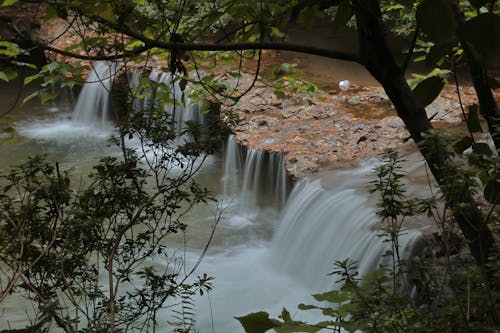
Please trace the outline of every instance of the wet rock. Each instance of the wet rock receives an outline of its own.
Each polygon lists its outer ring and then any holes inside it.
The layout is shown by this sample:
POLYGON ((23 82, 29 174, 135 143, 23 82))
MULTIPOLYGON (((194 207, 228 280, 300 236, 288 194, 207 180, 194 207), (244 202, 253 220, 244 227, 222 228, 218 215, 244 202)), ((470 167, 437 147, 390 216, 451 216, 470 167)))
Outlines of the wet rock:
MULTIPOLYGON (((385 149, 398 147, 410 137, 403 122, 396 114, 387 96, 381 87, 368 87, 352 86, 347 92, 341 92, 337 89, 331 89, 331 93, 319 92, 318 97, 313 98, 290 93, 284 100, 278 100, 271 90, 262 85, 262 88, 255 89, 241 99, 236 111, 242 120, 240 124, 233 126, 233 130, 249 147, 274 151, 287 151, 286 163, 288 171, 292 177, 299 178, 308 173, 337 165, 341 165, 382 153, 385 149)), ((447 124, 461 121, 461 111, 456 102, 456 94, 452 89, 444 88, 442 95, 429 107, 428 114, 438 112, 439 118, 447 124)), ((469 89, 463 89, 464 100, 468 103, 474 102, 473 90, 469 95, 469 89)), ((242 85, 246 84, 243 76, 242 85)))

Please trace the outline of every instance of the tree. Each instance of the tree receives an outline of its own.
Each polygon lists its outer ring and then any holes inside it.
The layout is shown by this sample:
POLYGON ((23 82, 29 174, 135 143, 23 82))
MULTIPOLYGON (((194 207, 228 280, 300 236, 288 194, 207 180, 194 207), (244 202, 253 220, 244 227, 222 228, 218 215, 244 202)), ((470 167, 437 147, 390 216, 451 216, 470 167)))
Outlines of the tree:
MULTIPOLYGON (((79 332, 156 331, 159 320, 156 315, 166 307, 173 307, 177 314, 170 324, 179 331, 191 331, 193 324, 191 299, 195 293, 203 293, 211 289, 210 277, 204 275, 192 277, 196 267, 187 267, 171 245, 173 235, 186 232, 187 226, 183 219, 193 206, 205 203, 212 199, 208 190, 198 185, 193 179, 207 155, 203 151, 204 140, 194 138, 183 143, 177 142, 177 131, 168 113, 146 109, 134 114, 127 125, 126 130, 114 143, 122 148, 122 158, 109 156, 100 160, 88 177, 88 185, 72 185, 71 173, 63 170, 39 157, 35 157, 6 174, 2 174, 2 193, 0 197, 0 258, 2 278, 0 301, 4 300, 13 292, 22 295, 37 305, 30 331, 45 332, 56 326, 66 332, 79 332), (124 135, 140 139, 142 150, 136 151, 123 146, 124 135), (154 265, 159 260, 169 264, 154 265)), ((215 216, 215 225, 221 216, 215 216)), ((187 128, 186 133, 196 134, 187 128)))
MULTIPOLYGON (((190 64, 196 71, 201 62, 215 59, 219 61, 231 58, 241 59, 249 55, 257 58, 257 78, 262 50, 290 50, 361 63, 383 87, 427 162, 468 243, 472 254, 492 287, 498 288, 498 284, 488 271, 487 263, 497 255, 495 241, 489 226, 491 214, 483 215, 470 188, 449 186, 449 179, 453 177, 452 157, 447 153, 447 144, 433 128, 424 108, 438 95, 445 81, 439 77, 429 77, 411 90, 405 79, 406 65, 398 63, 387 43, 387 31, 381 6, 393 5, 408 8, 414 16, 414 41, 420 38, 433 42, 426 59, 433 65, 447 58, 455 65, 460 61, 467 64, 479 101, 479 110, 486 120, 497 149, 499 148, 498 131, 499 111, 492 94, 492 81, 488 74, 488 57, 491 53, 491 46, 499 45, 499 3, 493 0, 463 2, 456 0, 397 0, 393 1, 327 0, 312 1, 302 0, 287 2, 275 0, 253 0, 243 1, 221 0, 201 3, 197 1, 135 0, 131 1, 119 0, 100 1, 30 0, 30 2, 47 4, 48 16, 57 16, 71 23, 77 20, 98 33, 98 37, 84 38, 79 44, 64 50, 56 49, 48 45, 38 45, 43 49, 69 57, 87 60, 110 60, 123 59, 144 62, 152 55, 169 60, 167 66, 173 74, 178 73, 178 82, 195 81, 210 95, 236 101, 242 96, 210 76, 186 77, 184 69, 190 64), (288 25, 298 19, 309 24, 324 11, 334 12, 333 27, 343 25, 352 19, 356 22, 359 44, 358 52, 353 54, 327 49, 289 43, 283 39, 288 25), (237 51, 228 56, 214 51, 237 51), (191 61, 186 61, 184 56, 187 51, 191 61)), ((499 186, 496 169, 482 176, 483 191, 496 205, 499 186)), ((469 147, 488 156, 497 154, 471 137, 460 140, 464 149, 469 147)), ((19 1, 5 0, 5 6, 19 1)), ((412 43, 410 51, 416 46, 412 43)))

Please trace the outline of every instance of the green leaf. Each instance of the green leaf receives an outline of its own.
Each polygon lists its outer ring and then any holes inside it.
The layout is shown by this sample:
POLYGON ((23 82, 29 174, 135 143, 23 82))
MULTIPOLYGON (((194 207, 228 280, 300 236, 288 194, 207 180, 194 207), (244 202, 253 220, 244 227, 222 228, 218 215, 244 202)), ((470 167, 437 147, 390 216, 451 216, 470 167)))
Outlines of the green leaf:
POLYGON ((135 50, 133 49, 139 48, 144 46, 144 42, 139 40, 132 40, 125 46, 125 50, 130 51, 135 50))
POLYGON ((23 51, 17 44, 6 41, 0 41, 0 55, 11 58, 15 57, 23 52, 23 51))
POLYGON ((492 204, 497 205, 500 201, 500 183, 498 180, 494 179, 489 181, 486 185, 484 189, 484 196, 486 200, 492 204))
POLYGON ((49 5, 48 5, 45 11, 44 18, 44 20, 50 20, 56 18, 58 18, 58 12, 55 6, 49 5))
POLYGON ((474 105, 469 106, 468 110, 467 122, 467 126, 470 132, 482 132, 482 129, 480 123, 478 112, 478 108, 476 104, 472 104, 474 105))
POLYGON ((2 4, 2 6, 10 6, 14 4, 19 2, 19 0, 4 0, 2 4))
POLYGON ((271 29, 270 33, 271 37, 279 38, 283 38, 285 35, 279 28, 275 27, 271 27, 271 29))
POLYGON ((473 144, 472 147, 473 151, 477 154, 489 156, 492 156, 493 154, 492 150, 491 149, 487 143, 475 143, 477 144, 473 144))
POLYGON ((291 322, 292 320, 290 314, 286 308, 284 308, 282 309, 281 318, 282 318, 284 322, 291 322))
POLYGON ((18 75, 17 71, 16 71, 11 68, 7 68, 1 71, 0 72, 0 79, 2 79, 4 81, 9 82, 17 78, 18 76, 18 75))
POLYGON ((302 303, 298 305, 298 309, 303 310, 307 310, 318 309, 318 307, 313 305, 307 305, 302 303))
POLYGON ((418 6, 416 14, 417 23, 425 34, 434 42, 446 42, 453 39, 457 26, 453 11, 451 6, 451 2, 447 0, 425 0, 418 6))
POLYGON ((338 6, 336 15, 331 25, 334 32, 341 28, 347 25, 353 14, 353 10, 348 1, 343 1, 338 6))
POLYGON ((280 326, 273 329, 278 333, 294 333, 299 332, 314 333, 319 331, 323 329, 323 327, 327 327, 330 323, 328 322, 320 324, 313 325, 309 325, 301 322, 287 322, 280 326))
POLYGON ((454 150, 457 154, 461 154, 467 149, 474 143, 472 138, 468 136, 465 136, 454 145, 454 150))
POLYGON ((273 71, 273 72, 276 78, 282 77, 283 76, 292 74, 297 72, 298 70, 296 67, 296 65, 287 63, 283 63, 278 67, 273 71))
POLYGON ((240 317, 235 317, 241 324, 245 330, 246 333, 264 333, 268 330, 280 326, 269 318, 269 314, 265 312, 257 312, 253 313, 240 317))
POLYGON ((39 91, 35 92, 24 98, 22 102, 24 104, 33 99, 39 96, 39 92, 37 92, 39 91))
POLYGON ((8 76, 2 71, 0 71, 0 80, 2 80, 6 82, 9 82, 8 76))
POLYGON ((41 103, 44 104, 47 102, 52 100, 56 98, 59 95, 56 93, 46 93, 41 95, 41 103))
POLYGON ((333 290, 325 293, 312 295, 318 301, 324 301, 332 303, 341 303, 347 301, 351 298, 351 295, 347 292, 342 292, 338 290, 333 290))
POLYGON ((37 74, 25 77, 24 81, 24 85, 27 85, 33 81, 40 78, 41 77, 41 73, 39 73, 37 74))
POLYGON ((417 99, 421 104, 424 107, 432 103, 439 95, 445 83, 443 79, 437 76, 431 76, 420 82, 413 90, 414 93, 417 99))

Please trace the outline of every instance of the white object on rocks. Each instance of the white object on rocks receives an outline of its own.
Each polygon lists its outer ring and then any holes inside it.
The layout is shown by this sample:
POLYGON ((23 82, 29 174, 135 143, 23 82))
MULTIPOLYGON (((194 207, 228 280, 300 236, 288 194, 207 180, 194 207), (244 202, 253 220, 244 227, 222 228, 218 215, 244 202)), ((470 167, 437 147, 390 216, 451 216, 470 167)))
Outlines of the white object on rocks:
POLYGON ((340 90, 345 91, 346 91, 350 88, 351 84, 352 83, 348 80, 343 80, 341 81, 340 81, 338 85, 340 89, 340 90))

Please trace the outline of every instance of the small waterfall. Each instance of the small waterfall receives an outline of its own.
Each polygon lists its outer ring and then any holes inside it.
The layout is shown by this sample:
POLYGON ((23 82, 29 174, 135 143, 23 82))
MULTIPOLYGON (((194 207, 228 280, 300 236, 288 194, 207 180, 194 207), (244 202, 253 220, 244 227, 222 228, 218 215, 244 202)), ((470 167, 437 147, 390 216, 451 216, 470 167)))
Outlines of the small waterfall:
POLYGON ((224 168, 222 181, 223 189, 223 193, 224 197, 228 197, 232 194, 237 193, 241 186, 241 181, 240 172, 243 168, 245 156, 243 148, 236 142, 232 134, 228 137, 224 156, 224 168))
POLYGON ((111 64, 104 62, 96 62, 93 68, 88 75, 85 83, 80 93, 76 104, 73 110, 73 114, 72 118, 75 123, 105 127, 110 119, 109 111, 110 109, 110 102, 109 98, 111 87, 114 81, 117 68, 116 62, 111 64))
MULTIPOLYGON (((85 83, 74 108, 72 118, 75 123, 90 125, 99 125, 103 128, 111 120, 110 109, 110 93, 117 71, 117 63, 96 62, 93 68, 89 73, 85 83)), ((146 107, 160 106, 160 94, 163 102, 169 99, 169 103, 163 103, 163 107, 165 111, 171 114, 178 132, 180 132, 185 128, 184 123, 188 121, 192 121, 200 123, 205 123, 205 118, 202 112, 201 107, 202 103, 193 100, 187 97, 187 92, 182 91, 178 81, 173 81, 170 73, 160 73, 153 70, 149 76, 150 80, 158 83, 158 88, 154 91, 144 97, 134 99, 132 103, 133 110, 139 110, 146 107)), ((138 70, 128 73, 128 80, 130 88, 134 88, 139 85, 142 72, 138 70)))
POLYGON ((261 207, 283 207, 290 189, 291 183, 285 168, 282 154, 267 152, 255 149, 247 149, 238 144, 231 135, 227 142, 225 156, 224 173, 222 180, 224 191, 224 197, 236 197, 237 201, 233 208, 248 222, 254 220, 257 216, 261 207))
MULTIPOLYGON (((184 124, 188 121, 196 122, 201 124, 205 124, 205 117, 202 111, 202 102, 193 100, 188 97, 189 93, 189 88, 183 93, 178 80, 173 80, 170 73, 151 71, 149 79, 159 85, 154 90, 148 92, 145 97, 133 100, 133 110, 139 110, 145 108, 161 107, 161 99, 163 102, 163 109, 170 114, 175 122, 176 129, 179 133, 186 128, 184 124), (169 99, 169 103, 164 102, 169 99)), ((131 87, 134 88, 139 84, 141 73, 140 71, 131 75, 131 87)))
MULTIPOLYGON (((353 171, 336 171, 333 176, 334 188, 328 190, 323 187, 321 178, 313 180, 305 179, 298 183, 294 188, 283 211, 281 222, 276 231, 270 252, 272 265, 290 274, 306 285, 316 290, 327 290, 333 287, 334 278, 327 276, 333 269, 335 261, 349 258, 358 261, 358 271, 361 276, 383 264, 387 264, 389 259, 383 254, 391 248, 377 234, 376 226, 380 220, 368 198, 365 187, 369 180, 369 167, 353 171)), ((401 252, 403 259, 408 259, 420 235, 418 231, 408 230, 401 237, 401 252)))

